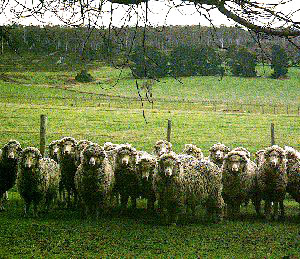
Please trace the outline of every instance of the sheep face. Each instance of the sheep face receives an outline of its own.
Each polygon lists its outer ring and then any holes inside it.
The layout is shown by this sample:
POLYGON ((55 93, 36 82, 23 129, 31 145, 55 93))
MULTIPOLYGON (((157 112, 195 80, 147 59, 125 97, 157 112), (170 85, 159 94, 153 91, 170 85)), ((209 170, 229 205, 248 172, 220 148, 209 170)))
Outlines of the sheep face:
POLYGON ((59 147, 61 157, 71 157, 75 156, 75 150, 77 143, 75 139, 71 137, 66 137, 62 139, 61 139, 59 147))
POLYGON ((75 148, 74 143, 70 142, 72 141, 68 141, 64 143, 62 150, 63 154, 68 155, 72 153, 73 151, 74 153, 75 148))
POLYGON ((49 157, 55 160, 57 160, 57 158, 59 151, 59 142, 54 142, 50 144, 49 147, 49 157))
POLYGON ((97 168, 101 167, 102 164, 104 159, 106 158, 106 153, 105 155, 104 149, 96 144, 91 144, 85 148, 82 154, 83 158, 82 159, 84 165, 90 167, 95 168, 97 168))
POLYGON ((211 154, 210 154, 213 159, 218 163, 222 163, 222 161, 223 161, 226 154, 223 150, 220 150, 219 149, 211 151, 211 154))
POLYGON ((300 153, 298 151, 291 147, 287 147, 286 145, 285 150, 285 151, 287 162, 287 166, 288 170, 291 170, 298 161, 300 161, 300 153))
POLYGON ((37 167, 38 161, 38 160, 35 154, 33 153, 27 153, 26 155, 25 153, 23 160, 24 158, 24 167, 28 169, 30 169, 34 167, 34 168, 37 167))
POLYGON ((42 157, 38 149, 29 147, 29 148, 24 149, 24 150, 21 157, 21 167, 25 168, 23 169, 31 170, 39 167, 39 162, 42 157))
POLYGON ((86 140, 82 140, 78 142, 75 148, 75 157, 77 161, 80 161, 81 153, 88 145, 93 144, 90 141, 86 140))
POLYGON ((173 157, 167 156, 167 157, 163 155, 162 159, 159 160, 159 173, 160 173, 162 177, 169 178, 174 177, 179 175, 180 170, 177 170, 180 168, 181 162, 175 158, 173 157))
POLYGON ((239 174, 237 173, 243 172, 247 162, 242 156, 235 154, 237 155, 232 155, 227 158, 227 166, 228 170, 234 174, 239 174))
POLYGON ((263 164, 265 160, 264 153, 266 152, 263 150, 258 150, 255 154, 255 164, 256 162, 257 166, 261 166, 261 164, 263 164))
POLYGON ((142 179, 148 180, 150 176, 150 173, 153 172, 154 168, 155 168, 156 162, 154 159, 143 159, 142 157, 138 163, 138 168, 140 173, 141 171, 141 175, 142 179))
POLYGON ((160 156, 164 154, 168 153, 172 151, 172 144, 169 142, 161 140, 162 141, 159 141, 155 144, 154 149, 154 154, 158 156, 160 156))
POLYGON ((274 150, 275 151, 270 152, 266 158, 267 161, 271 167, 272 168, 278 168, 282 160, 281 156, 280 156, 279 152, 278 152, 274 150))
POLYGON ((184 149, 184 153, 191 155, 193 154, 194 149, 193 145, 189 144, 186 144, 184 149))
POLYGON ((134 163, 133 160, 135 159, 133 155, 129 152, 131 151, 124 150, 124 151, 118 153, 118 156, 119 160, 123 167, 125 167, 129 166, 129 165, 134 163))
POLYGON ((22 150, 20 145, 19 142, 15 141, 10 141, 3 147, 2 156, 2 157, 8 160, 12 161, 16 161, 19 157, 22 150))

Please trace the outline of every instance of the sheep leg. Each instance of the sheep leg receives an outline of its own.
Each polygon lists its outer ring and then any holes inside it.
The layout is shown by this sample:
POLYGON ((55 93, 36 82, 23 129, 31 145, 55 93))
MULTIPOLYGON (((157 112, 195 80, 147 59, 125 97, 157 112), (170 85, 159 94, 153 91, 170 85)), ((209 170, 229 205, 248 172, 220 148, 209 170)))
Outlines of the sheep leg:
POLYGON ((129 197, 129 195, 121 195, 121 212, 124 212, 126 210, 129 197))
POLYGON ((224 207, 218 207, 214 209, 214 212, 213 216, 214 216, 213 220, 215 223, 219 223, 223 221, 224 211, 224 207))
POLYGON ((156 196, 150 196, 147 202, 147 210, 153 212, 154 211, 155 197, 156 196))
POLYGON ((136 210, 137 208, 137 197, 135 197, 131 196, 131 205, 132 209, 136 210))
POLYGON ((0 211, 3 211, 4 210, 3 203, 4 198, 4 194, 2 195, 0 195, 0 211))
POLYGON ((265 204, 265 209, 264 207, 265 215, 265 216, 267 220, 270 220, 271 216, 271 201, 267 201, 266 199, 265 204))
POLYGON ((255 198, 253 200, 254 207, 255 205, 256 214, 260 217, 262 216, 261 211, 261 201, 259 199, 255 198))
POLYGON ((33 208, 33 216, 36 217, 38 216, 38 204, 35 202, 34 201, 33 208))
POLYGON ((25 201, 24 212, 24 217, 27 217, 28 215, 31 203, 30 201, 25 201))
POLYGON ((277 222, 278 218, 278 206, 279 202, 275 201, 277 202, 274 202, 273 209, 273 214, 274 220, 276 220, 277 222))
POLYGON ((279 202, 280 210, 280 217, 283 221, 285 218, 285 211, 284 207, 283 200, 279 202))
POLYGON ((227 203, 227 217, 230 219, 232 219, 234 215, 234 207, 232 203, 227 203))
POLYGON ((71 206, 71 193, 69 189, 67 192, 67 207, 70 208, 71 206))
POLYGON ((235 204, 234 205, 234 218, 235 218, 239 217, 240 213, 241 203, 237 203, 235 204))

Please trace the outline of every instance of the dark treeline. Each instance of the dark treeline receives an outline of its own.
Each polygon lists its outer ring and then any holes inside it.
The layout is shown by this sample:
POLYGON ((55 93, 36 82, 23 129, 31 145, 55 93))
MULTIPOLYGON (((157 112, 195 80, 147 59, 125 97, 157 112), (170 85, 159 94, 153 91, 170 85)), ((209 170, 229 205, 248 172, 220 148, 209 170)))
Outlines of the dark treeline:
MULTIPOLYGON (((58 51, 62 53, 76 53, 89 59, 106 59, 108 54, 116 54, 127 53, 136 46, 140 46, 144 40, 148 46, 151 46, 162 51, 168 51, 181 45, 194 46, 205 46, 222 49, 228 49, 233 46, 246 48, 251 51, 256 53, 258 60, 264 59, 269 63, 272 50, 272 45, 276 44, 282 46, 287 52, 289 57, 293 60, 299 56, 299 50, 295 47, 286 39, 260 35, 256 35, 237 27, 229 27, 223 26, 214 28, 203 26, 185 26, 151 27, 147 28, 144 35, 144 27, 129 27, 105 29, 96 29, 85 27, 74 28, 57 26, 44 26, 46 27, 32 26, 12 25, 12 26, 0 26, 1 48, 1 53, 13 51, 20 53, 24 53, 29 52, 39 54, 49 54, 58 51)), ((292 40, 299 44, 299 37, 292 40)))

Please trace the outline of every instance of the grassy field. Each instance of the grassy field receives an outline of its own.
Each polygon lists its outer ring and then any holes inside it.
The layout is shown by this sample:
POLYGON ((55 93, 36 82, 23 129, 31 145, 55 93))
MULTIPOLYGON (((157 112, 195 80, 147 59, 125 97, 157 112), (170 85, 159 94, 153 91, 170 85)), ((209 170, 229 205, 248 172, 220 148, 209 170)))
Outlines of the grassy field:
MULTIPOLYGON (((19 140, 23 146, 39 146, 39 120, 41 114, 47 114, 47 142, 66 136, 72 136, 78 139, 87 139, 103 144, 106 140, 118 143, 130 142, 137 148, 151 152, 155 141, 166 137, 167 120, 172 119, 172 132, 171 139, 175 152, 181 152, 185 143, 196 143, 208 156, 208 150, 211 145, 219 141, 231 147, 244 146, 252 152, 270 145, 270 124, 275 123, 275 142, 281 146, 288 145, 300 149, 300 118, 296 113, 300 102, 299 79, 299 69, 291 69, 287 80, 273 80, 268 78, 270 71, 259 68, 260 78, 251 79, 235 78, 227 76, 220 80, 214 77, 197 77, 176 79, 164 78, 153 85, 154 106, 144 101, 144 107, 139 100, 134 80, 128 70, 121 71, 96 63, 91 65, 91 73, 97 80, 89 84, 81 84, 74 81, 76 70, 70 71, 55 65, 55 60, 46 60, 53 63, 51 70, 48 63, 40 64, 34 69, 27 69, 28 64, 12 67, 2 65, 0 75, 0 147, 12 138, 19 140), (277 105, 276 115, 268 104, 277 105), (215 100, 225 102, 214 107, 215 100), (247 106, 246 103, 260 104, 256 106, 247 106), (286 104, 290 108, 286 115, 286 104)), ((9 194, 10 198, 6 211, 0 213, 0 258, 11 258, 48 257, 52 258, 105 257, 163 257, 276 258, 286 256, 299 257, 300 242, 298 204, 291 200, 286 200, 287 218, 285 222, 267 222, 257 218, 251 204, 242 210, 242 216, 236 221, 226 220, 218 225, 206 221, 202 209, 199 210, 199 220, 184 219, 176 226, 165 226, 160 224, 157 216, 149 215, 145 210, 145 201, 139 200, 137 212, 129 211, 127 216, 120 217, 117 209, 97 221, 81 219, 77 211, 57 208, 38 218, 23 218, 21 201, 14 188, 9 194)))

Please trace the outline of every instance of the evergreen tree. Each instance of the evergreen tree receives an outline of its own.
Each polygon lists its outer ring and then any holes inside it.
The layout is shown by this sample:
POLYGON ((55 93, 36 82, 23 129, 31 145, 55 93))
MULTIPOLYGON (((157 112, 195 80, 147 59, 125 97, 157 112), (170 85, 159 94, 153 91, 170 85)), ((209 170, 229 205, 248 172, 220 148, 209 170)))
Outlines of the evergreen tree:
POLYGON ((274 78, 278 78, 284 76, 288 73, 288 57, 286 52, 284 48, 278 45, 273 45, 272 48, 272 53, 271 68, 275 71, 272 73, 272 77, 274 78))

